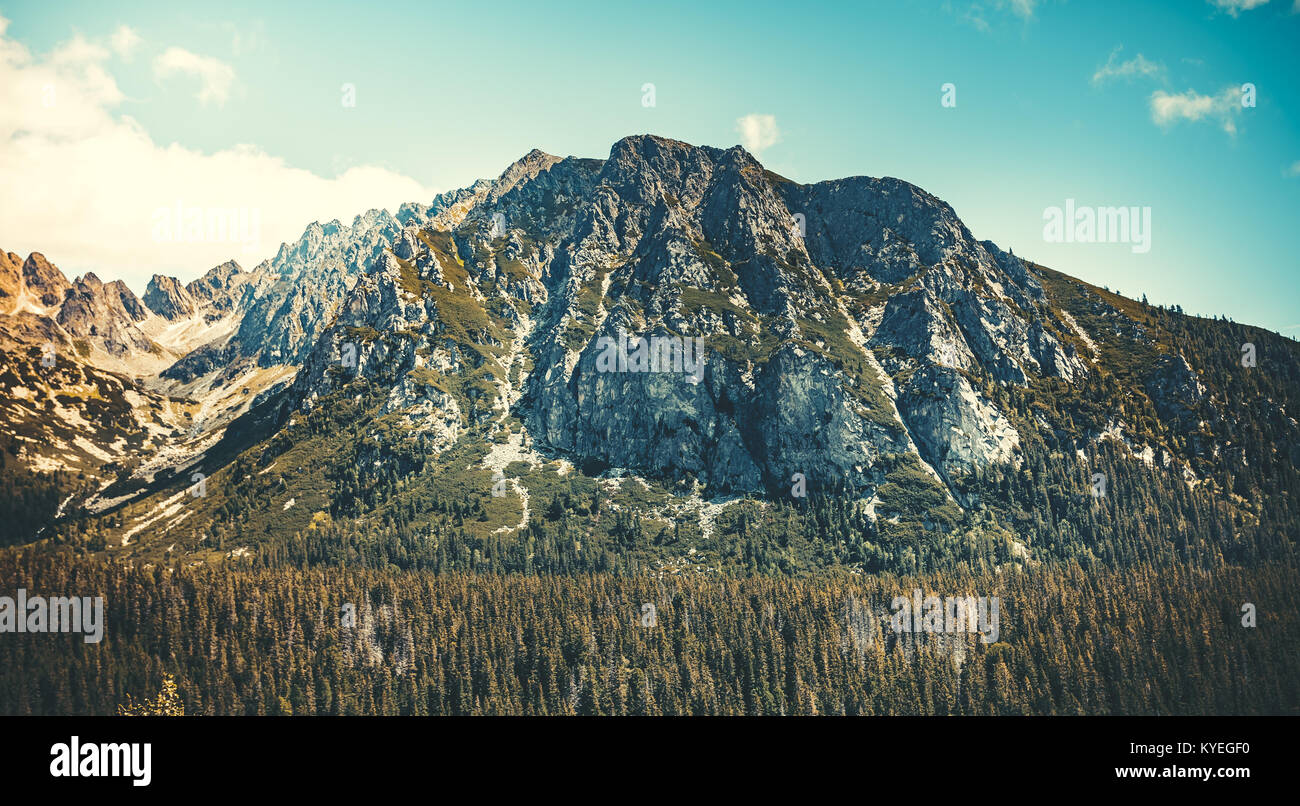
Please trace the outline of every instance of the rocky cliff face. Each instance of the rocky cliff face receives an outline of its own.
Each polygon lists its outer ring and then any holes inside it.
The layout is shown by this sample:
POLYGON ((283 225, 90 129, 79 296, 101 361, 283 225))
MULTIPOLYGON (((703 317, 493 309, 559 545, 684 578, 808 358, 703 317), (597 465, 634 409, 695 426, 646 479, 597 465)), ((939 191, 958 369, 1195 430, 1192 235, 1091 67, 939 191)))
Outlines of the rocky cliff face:
POLYGON ((349 290, 399 234, 404 224, 423 221, 434 215, 455 216, 476 199, 476 187, 440 194, 431 205, 412 203, 402 205, 396 215, 377 209, 356 217, 349 226, 337 221, 310 224, 296 242, 282 245, 274 258, 263 262, 249 272, 233 275, 230 280, 210 274, 191 284, 191 293, 202 298, 209 284, 225 289, 216 295, 211 309, 233 317, 237 326, 198 347, 164 373, 165 378, 184 383, 214 373, 229 380, 249 368, 302 364, 322 331, 332 322, 349 290))
POLYGON ((1088 371, 1030 268, 990 243, 975 240, 948 205, 904 181, 860 178, 800 186, 767 171, 743 149, 714 150, 645 135, 616 142, 607 160, 560 159, 534 150, 489 184, 474 186, 463 212, 408 223, 353 289, 294 389, 305 407, 351 375, 329 370, 343 367, 393 387, 392 409, 420 409, 442 445, 454 441, 457 430, 491 420, 514 392, 513 408, 534 447, 592 466, 622 468, 657 477, 694 480, 715 491, 785 490, 798 473, 813 487, 844 484, 867 493, 883 482, 883 459, 911 453, 942 478, 980 466, 1017 462, 1018 430, 980 390, 985 381, 1026 385, 1032 377, 1073 378, 1088 371), (533 369, 513 380, 519 355, 533 369), (355 349, 355 368, 344 360, 355 349))
MULTIPOLYGON (((266 401, 232 443, 290 425, 301 412, 366 400, 364 445, 347 462, 400 475, 428 457, 451 456, 498 472, 513 463, 641 477, 706 498, 737 493, 787 496, 793 488, 845 490, 869 514, 902 512, 927 528, 952 514, 904 513, 906 507, 980 507, 967 483, 989 470, 1019 468, 1046 433, 1081 461, 1098 441, 1114 440, 1127 456, 1159 462, 1193 484, 1196 457, 1238 450, 1215 435, 1243 426, 1206 381, 1205 367, 1178 352, 1177 324, 974 238, 949 205, 905 181, 859 177, 801 186, 766 170, 744 148, 702 148, 650 135, 619 140, 603 161, 530 152, 498 176, 419 204, 307 227, 302 237, 248 272, 228 261, 188 284, 156 276, 140 301, 124 286, 87 274, 71 283, 41 256, 0 255, 0 341, 24 356, 22 374, 0 378, 15 391, 67 401, 39 372, 40 351, 48 340, 82 385, 109 372, 117 429, 76 428, 103 415, 91 393, 45 441, 80 450, 74 463, 41 454, 42 466, 102 467, 117 479, 85 504, 96 510, 128 499, 160 474, 201 464, 235 418, 266 401), (1085 388, 1091 397, 1058 405, 1057 390, 1085 388), (117 409, 147 406, 134 420, 117 409)), ((25 456, 37 456, 40 404, 10 410, 26 429, 25 456)), ((1284 431, 1297 429, 1280 402, 1267 415, 1284 431)), ((513 483, 528 521, 527 488, 513 483)))
POLYGON ((104 284, 91 272, 76 280, 55 319, 74 339, 94 346, 112 356, 126 359, 132 354, 148 355, 157 349, 156 344, 137 326, 149 318, 149 312, 139 298, 120 281, 104 284))
POLYGON ((59 307, 71 285, 65 276, 40 253, 32 252, 25 261, 17 254, 0 251, 0 314, 17 315, 22 313, 47 314, 59 307))
POLYGON ((20 256, 14 253, 7 253, 0 249, 0 314, 9 314, 15 309, 22 286, 22 260, 20 256))
POLYGON ((23 264, 22 269, 23 281, 29 294, 37 304, 50 308, 59 306, 62 302, 65 294, 70 288, 70 284, 62 273, 39 253, 32 253, 23 264))
POLYGON ((155 274, 150 281, 143 298, 144 304, 157 315, 171 322, 192 316, 198 307, 188 291, 176 278, 155 274))
POLYGON ((237 261, 232 260, 212 268, 201 277, 186 285, 185 289, 197 307, 203 311, 206 320, 213 321, 233 312, 241 299, 242 286, 249 281, 249 275, 243 272, 237 261))

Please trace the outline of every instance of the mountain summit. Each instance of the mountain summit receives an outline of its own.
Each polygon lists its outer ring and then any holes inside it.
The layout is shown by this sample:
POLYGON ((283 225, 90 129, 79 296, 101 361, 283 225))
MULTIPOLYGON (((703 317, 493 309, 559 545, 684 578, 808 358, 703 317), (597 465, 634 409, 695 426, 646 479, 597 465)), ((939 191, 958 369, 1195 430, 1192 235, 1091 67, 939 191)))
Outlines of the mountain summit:
MULTIPOLYGON (((768 171, 741 146, 721 150, 643 134, 618 140, 603 161, 530 152, 496 178, 400 208, 307 227, 301 239, 247 272, 228 262, 188 284, 155 276, 143 300, 90 274, 71 283, 41 256, 0 255, 0 335, 18 362, 0 377, 6 400, 0 429, 18 468, 52 503, 32 527, 78 523, 102 550, 157 560, 162 547, 202 560, 295 534, 368 534, 374 519, 460 536, 478 557, 484 540, 558 541, 549 524, 581 517, 586 541, 632 539, 632 516, 676 536, 626 550, 664 564, 707 555, 725 565, 730 549, 712 542, 720 528, 747 535, 750 519, 828 492, 848 506, 861 531, 840 558, 917 558, 922 534, 941 534, 1019 562, 1032 556, 1032 537, 1011 537, 1032 521, 1049 551, 1064 551, 1079 538, 1073 513, 1101 477, 1125 491, 1136 477, 1175 500, 1193 494, 1263 529, 1263 520, 1233 488, 1274 485, 1296 459, 1299 365, 1293 343, 1268 333, 1134 302, 1031 263, 973 235, 947 203, 901 179, 857 177, 802 185, 768 171), (1238 359, 1244 342, 1268 356, 1271 372, 1246 375, 1238 359), (195 478, 203 479, 204 496, 183 498, 195 478), (52 368, 41 362, 47 343, 58 357, 52 368), (83 480, 42 474, 76 469, 83 480)), ((583 538, 565 538, 572 561, 578 562, 583 538)))
POLYGON ((1022 261, 972 236, 948 205, 906 182, 860 178, 801 186, 768 172, 740 146, 721 151, 648 135, 619 140, 606 161, 560 159, 534 151, 506 171, 464 218, 438 230, 413 221, 354 288, 295 389, 301 400, 330 393, 341 349, 359 331, 378 335, 360 343, 359 368, 410 391, 390 400, 393 410, 417 406, 451 438, 462 429, 492 421, 507 382, 523 393, 511 409, 536 447, 590 465, 621 468, 667 479, 690 478, 716 491, 780 490, 799 472, 815 487, 845 484, 866 494, 883 482, 883 458, 910 455, 939 480, 976 466, 1016 461, 1017 430, 971 379, 983 377, 1025 386, 1031 378, 1072 379, 1089 371, 1069 321, 1045 302, 1042 284, 1022 261), (600 371, 601 344, 674 345, 699 338, 704 347, 702 383, 679 372, 600 371), (508 380, 524 354, 534 369, 508 380), (485 382, 461 390, 467 373, 485 382))

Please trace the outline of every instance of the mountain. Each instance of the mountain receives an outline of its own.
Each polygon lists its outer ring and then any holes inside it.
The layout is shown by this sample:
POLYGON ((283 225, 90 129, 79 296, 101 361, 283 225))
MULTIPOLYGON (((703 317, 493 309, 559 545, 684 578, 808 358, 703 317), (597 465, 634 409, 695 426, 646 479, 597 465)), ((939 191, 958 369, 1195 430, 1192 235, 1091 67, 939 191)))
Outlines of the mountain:
POLYGON ((186 289, 174 278, 155 274, 150 280, 143 299, 146 306, 157 315, 169 321, 174 321, 191 317, 196 312, 196 305, 186 289))
POLYGON ((606 159, 560 158, 534 149, 494 178, 402 208, 312 225, 250 271, 227 261, 190 282, 156 275, 142 295, 89 273, 70 281, 43 256, 0 253, 0 570, 37 592, 77 585, 107 594, 103 642, 0 641, 0 711, 114 713, 124 691, 149 691, 156 669, 173 676, 186 713, 728 714, 1295 713, 1295 544, 1300 348, 1262 329, 1126 299, 977 239, 947 203, 900 179, 860 177, 801 185, 769 171, 748 153, 638 135, 615 143, 606 159), (900 633, 889 603, 914 591, 1002 602, 998 635, 900 633))
POLYGON ((975 237, 946 202, 900 179, 860 177, 801 185, 768 171, 746 150, 703 147, 638 135, 617 141, 604 161, 531 152, 492 179, 399 210, 309 226, 300 239, 246 273, 230 262, 187 284, 155 276, 142 300, 89 274, 72 284, 40 256, 0 260, 0 331, 27 355, 21 376, 2 375, 8 470, 43 490, 29 523, 79 550, 143 562, 375 552, 389 563, 463 567, 726 569, 775 567, 790 571, 830 565, 907 571, 977 555, 996 565, 1058 558, 1265 553, 1293 516, 1300 359, 1294 342, 1259 329, 1135 302, 1053 271, 975 237), (39 380, 39 343, 80 346, 59 356, 82 382, 109 372, 126 407, 119 432, 102 430, 92 418, 60 442, 88 446, 75 464, 36 449, 34 400, 60 400, 69 378, 39 380), (84 474, 79 482, 47 477, 59 466, 84 474), (126 373, 145 355, 154 356, 153 372, 126 373), (1259 367, 1242 365, 1247 342, 1261 355, 1259 367))

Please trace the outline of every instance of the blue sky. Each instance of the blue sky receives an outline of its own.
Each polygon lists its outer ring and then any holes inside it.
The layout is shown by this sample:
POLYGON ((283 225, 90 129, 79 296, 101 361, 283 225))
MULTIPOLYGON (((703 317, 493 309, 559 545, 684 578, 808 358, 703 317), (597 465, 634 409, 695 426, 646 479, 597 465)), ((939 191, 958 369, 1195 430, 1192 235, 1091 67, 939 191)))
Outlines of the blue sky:
POLYGON ((1293 243, 1300 203, 1300 0, 1187 0, 1148 2, 868 2, 864 3, 534 3, 438 4, 397 2, 359 7, 320 3, 223 3, 184 8, 174 3, 0 3, 6 69, 22 77, 0 135, 0 168, 11 174, 0 202, 0 248, 43 252, 72 274, 90 269, 141 288, 152 270, 192 278, 230 253, 229 243, 164 243, 150 237, 149 212, 180 203, 258 209, 263 238, 235 257, 250 266, 321 214, 342 217, 494 176, 529 149, 602 158, 622 135, 649 132, 722 148, 742 141, 740 118, 770 116, 758 157, 770 168, 802 183, 859 174, 905 178, 951 203, 973 232, 1031 259, 1127 294, 1300 335, 1300 261, 1293 243), (1045 243, 1043 211, 1071 199, 1081 206, 1150 207, 1151 251, 1136 254, 1127 243, 1045 243), (37 107, 33 93, 52 84, 72 89, 37 107), (1255 107, 1238 102, 1245 82, 1256 86, 1255 107), (956 85, 956 106, 941 105, 943 84, 956 85), (654 83, 655 106, 642 105, 644 84, 654 83), (342 104, 343 84, 355 87, 355 107, 342 104))

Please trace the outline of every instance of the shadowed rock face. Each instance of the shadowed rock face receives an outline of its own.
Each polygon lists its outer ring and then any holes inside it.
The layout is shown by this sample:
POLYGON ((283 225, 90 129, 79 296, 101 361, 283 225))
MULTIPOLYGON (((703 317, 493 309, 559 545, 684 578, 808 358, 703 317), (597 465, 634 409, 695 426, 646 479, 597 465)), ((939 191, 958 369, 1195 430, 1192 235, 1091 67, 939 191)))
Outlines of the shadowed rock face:
POLYGON ((384 210, 371 210, 346 225, 336 220, 323 224, 314 221, 293 244, 282 244, 275 257, 243 273, 233 261, 214 268, 186 288, 197 301, 213 296, 207 308, 217 316, 231 315, 238 320, 234 330, 194 350, 165 372, 163 377, 184 382, 213 371, 233 375, 239 368, 304 363, 321 333, 331 324, 354 284, 397 238, 406 224, 424 222, 435 215, 457 220, 471 204, 481 199, 490 183, 480 183, 475 186, 438 195, 430 205, 403 204, 395 216, 384 210))
POLYGON ((173 321, 191 316, 195 311, 197 306, 193 298, 183 285, 176 278, 155 274, 150 281, 143 298, 144 304, 152 311, 164 319, 173 321))
POLYGON ((48 307, 56 307, 62 303, 65 294, 71 287, 66 277, 40 253, 32 252, 22 266, 22 278, 29 295, 41 305, 48 307))
POLYGON ((491 419, 506 397, 507 355, 524 351, 533 361, 510 402, 536 447, 598 466, 618 467, 665 478, 694 478, 717 490, 781 489, 799 472, 814 486, 843 483, 866 492, 881 483, 883 458, 911 453, 944 477, 991 463, 1016 462, 1020 435, 972 379, 1023 385, 1033 376, 1071 379, 1089 370, 1072 345, 1057 337, 1066 327, 1045 304, 1042 284, 1027 265, 988 242, 976 241, 946 203, 903 181, 860 177, 802 186, 768 172, 745 149, 697 147, 664 138, 637 135, 617 142, 606 160, 560 159, 534 150, 492 182, 476 184, 438 212, 408 221, 342 301, 337 322, 322 335, 297 382, 295 398, 304 407, 331 390, 345 344, 359 349, 356 372, 394 385, 393 410, 423 410, 425 421, 442 433, 491 419), (470 397, 410 381, 431 372, 444 380, 472 376, 485 380, 470 397), (699 344, 703 366, 682 368, 681 355, 699 344), (669 359, 638 372, 652 345, 669 359))
POLYGON ((239 300, 242 285, 248 281, 248 274, 243 272, 236 261, 231 260, 212 268, 201 277, 186 285, 185 289, 198 307, 204 309, 205 317, 211 320, 233 312, 239 300))
POLYGON ((22 258, 18 255, 0 250, 0 313, 10 313, 15 307, 22 288, 22 258))
POLYGON ((135 325, 148 318, 148 312, 140 300, 120 281, 104 284, 91 272, 77 280, 58 313, 56 320, 70 335, 94 344, 113 356, 124 357, 132 353, 149 354, 153 346, 152 340, 135 325))

